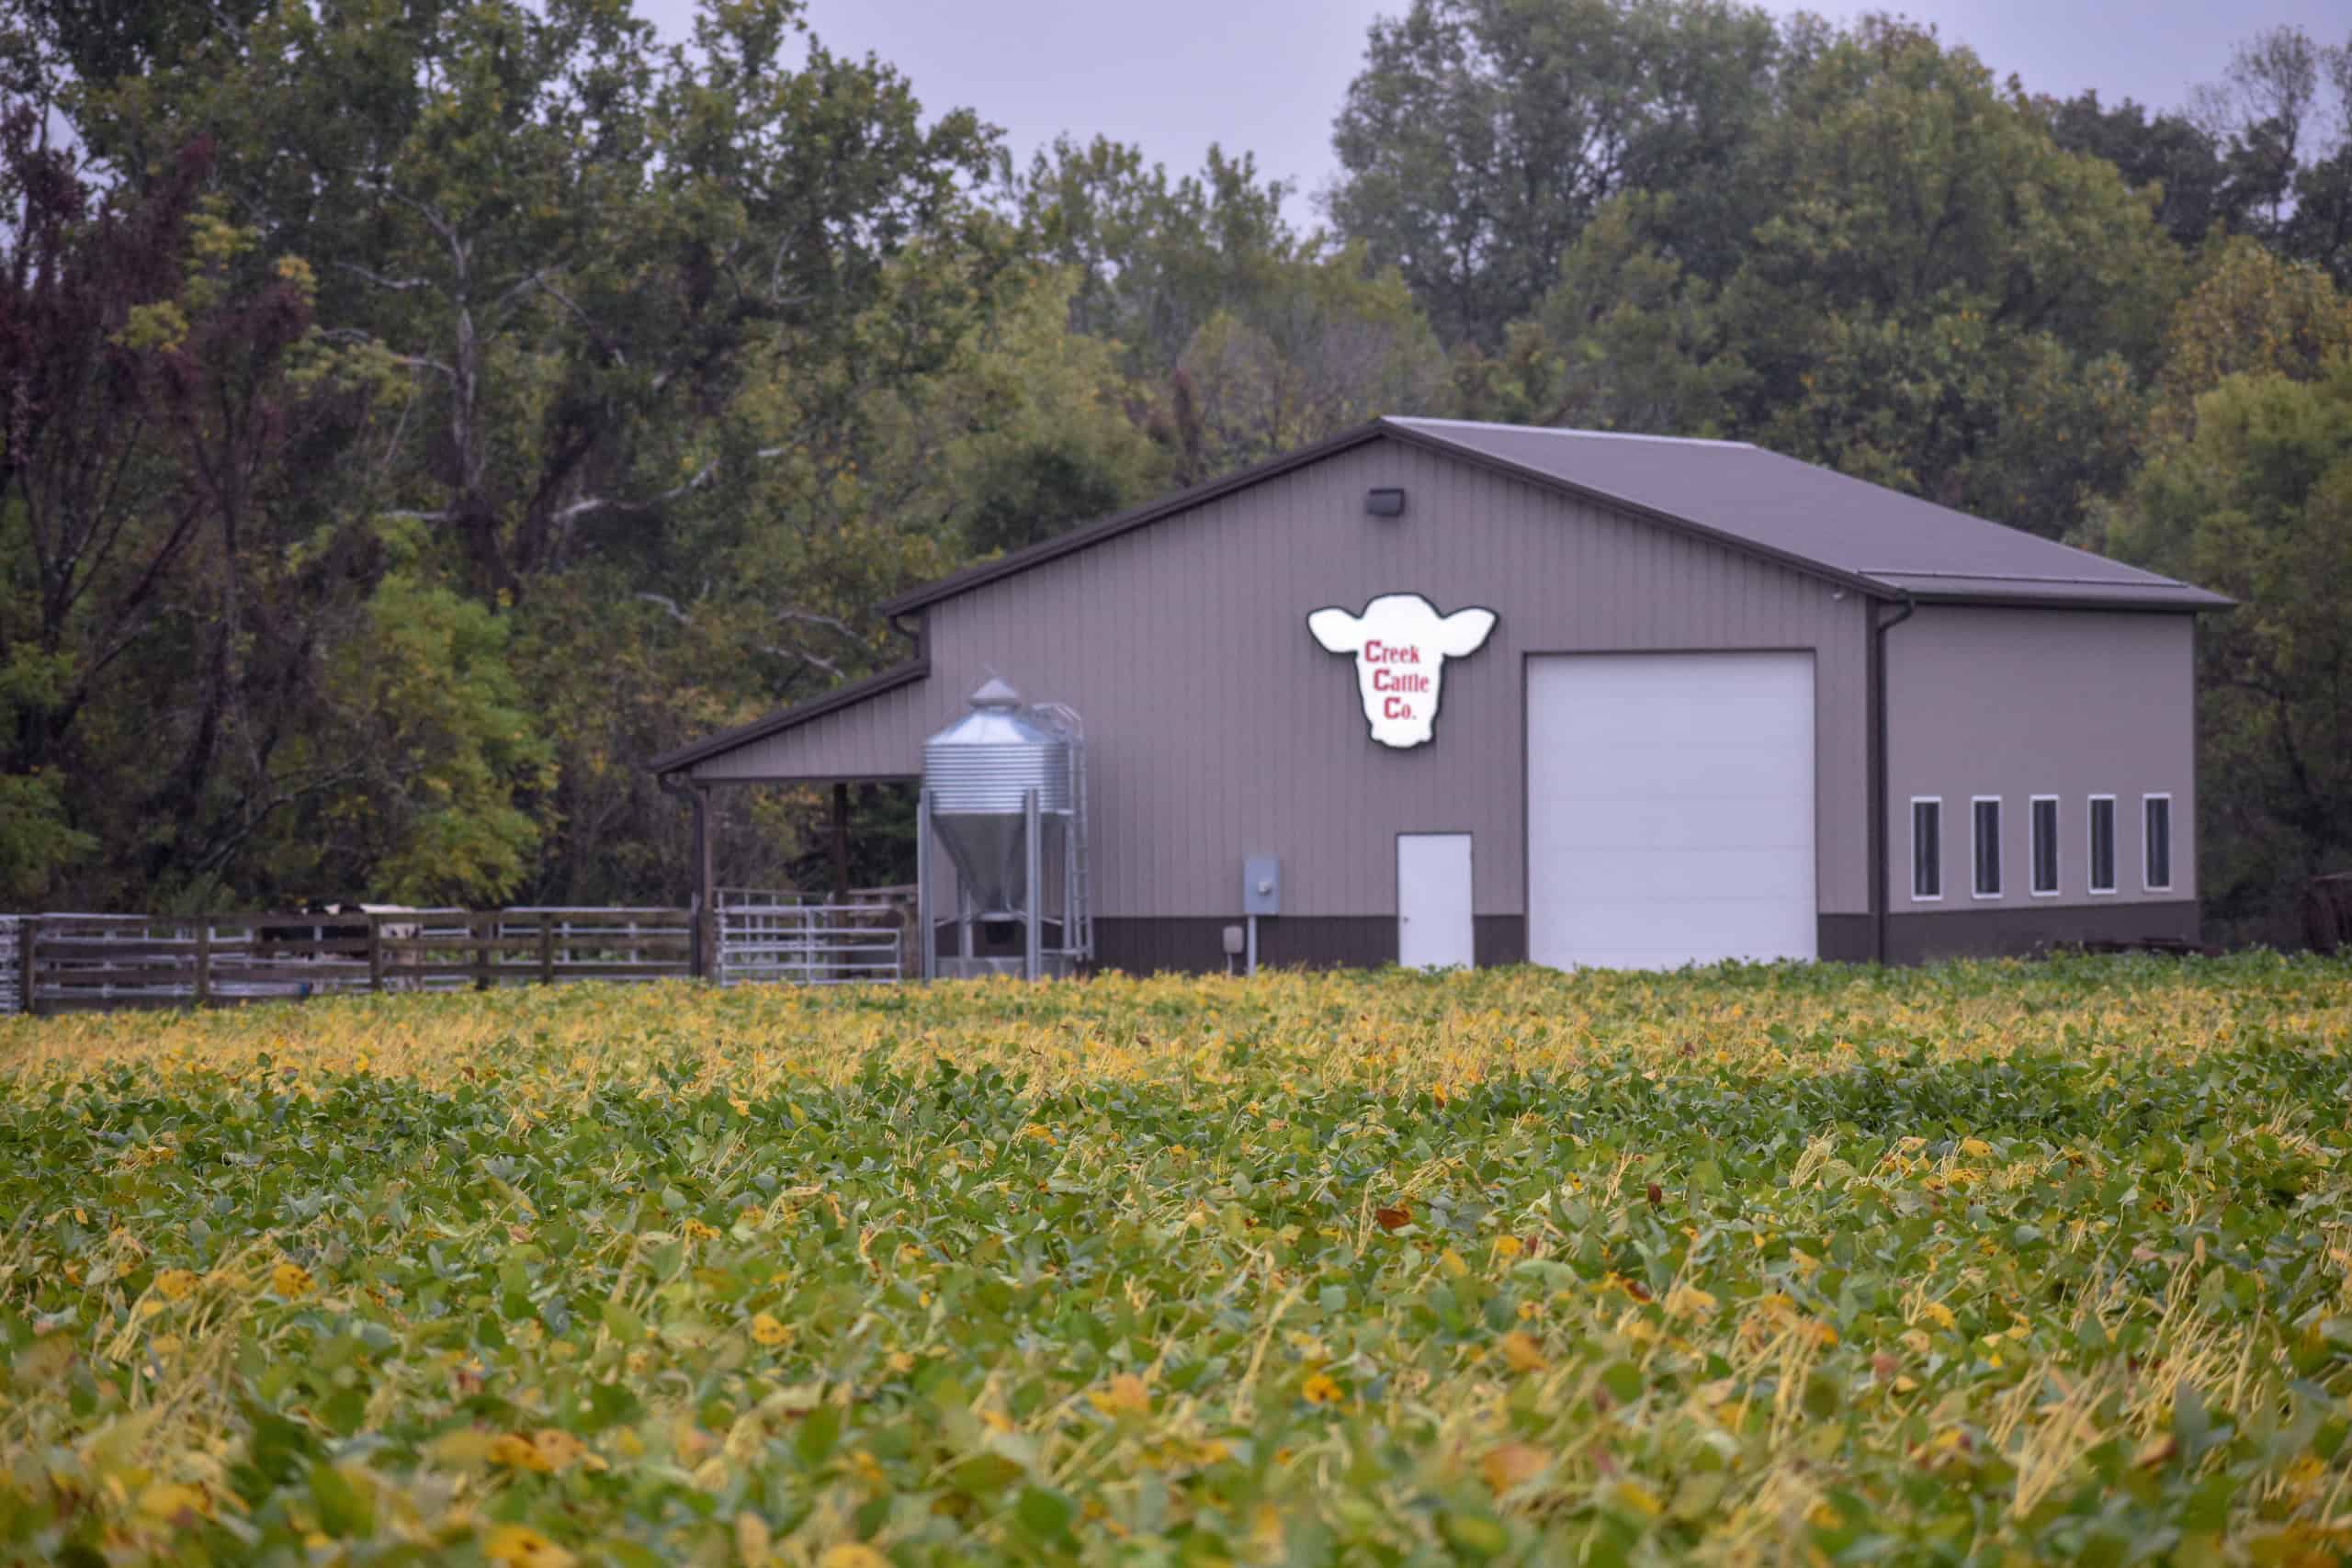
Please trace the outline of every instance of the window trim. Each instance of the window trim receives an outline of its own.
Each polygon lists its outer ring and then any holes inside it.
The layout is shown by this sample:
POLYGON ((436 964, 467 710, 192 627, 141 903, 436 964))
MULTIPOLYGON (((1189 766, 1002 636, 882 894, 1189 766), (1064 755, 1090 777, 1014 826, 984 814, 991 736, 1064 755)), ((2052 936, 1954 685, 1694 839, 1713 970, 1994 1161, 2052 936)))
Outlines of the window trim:
POLYGON ((2119 868, 2116 863, 2120 825, 2115 821, 2117 798, 2113 793, 2095 794, 2086 795, 2086 890, 2088 897, 2114 897, 2120 892, 2119 868), (2103 801, 2110 807, 2109 884, 2102 888, 2092 882, 2097 867, 2097 836, 2096 826, 2098 804, 2103 801))
POLYGON ((2000 795, 1978 795, 1970 796, 1971 822, 1971 884, 1973 898, 1980 900, 1998 900, 2006 897, 2006 861, 2003 843, 2005 807, 2000 795), (1982 861, 1982 845, 1979 839, 1979 820, 1977 807, 1988 803, 1996 807, 1993 842, 1993 867, 1997 886, 1988 893, 1979 886, 1978 874, 1982 861))
POLYGON ((2039 859, 2034 842, 2037 804, 2047 802, 2053 807, 2051 815, 2053 839, 2062 824, 2063 802, 2059 795, 2052 793, 2029 795, 2029 893, 2031 897, 2055 898, 2063 896, 2063 842, 2053 842, 2052 854, 2052 882, 2047 889, 2037 886, 2035 880, 2039 859))
POLYGON ((1910 897, 1913 902, 1940 902, 1943 898, 1943 871, 1940 842, 1942 797, 1939 795, 1914 795, 1909 798, 1908 828, 1910 847, 1910 897), (1934 805, 1936 811, 1936 852, 1937 890, 1929 895, 1919 892, 1919 838, 1917 807, 1923 804, 1934 805))
POLYGON ((2173 875, 2173 795, 2169 792, 2145 792, 2141 798, 2143 892, 2169 892, 2176 889, 2173 875), (2149 880, 2151 840, 2148 832, 2148 803, 2157 800, 2165 802, 2165 864, 2168 878, 2159 885, 2149 880))

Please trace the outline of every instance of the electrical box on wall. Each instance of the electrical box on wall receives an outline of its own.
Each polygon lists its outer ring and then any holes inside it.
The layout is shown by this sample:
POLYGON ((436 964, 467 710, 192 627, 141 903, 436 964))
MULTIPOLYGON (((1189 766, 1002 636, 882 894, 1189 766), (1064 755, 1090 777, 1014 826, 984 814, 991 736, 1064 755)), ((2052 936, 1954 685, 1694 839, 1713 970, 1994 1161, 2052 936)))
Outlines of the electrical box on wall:
POLYGON ((1280 914, 1280 891, 1279 861, 1276 857, 1253 857, 1245 858, 1243 872, 1243 914, 1256 916, 1274 916, 1280 914))

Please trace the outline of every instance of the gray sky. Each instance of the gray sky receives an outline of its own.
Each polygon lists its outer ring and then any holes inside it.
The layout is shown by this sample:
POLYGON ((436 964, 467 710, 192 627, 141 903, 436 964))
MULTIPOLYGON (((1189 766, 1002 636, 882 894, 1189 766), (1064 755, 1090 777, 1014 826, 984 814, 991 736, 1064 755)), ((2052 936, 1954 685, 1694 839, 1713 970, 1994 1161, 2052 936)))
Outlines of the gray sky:
MULTIPOLYGON (((1002 130, 1021 159, 1062 130, 1134 142, 1175 171, 1197 168, 1210 142, 1255 152, 1264 172, 1295 180, 1311 196, 1334 175, 1329 127, 1362 57, 1366 28, 1373 17, 1402 11, 1407 0, 1188 0, 1170 6, 1107 0, 809 0, 813 29, 836 52, 875 52, 908 74, 928 110, 967 105, 1002 130)), ((1917 0, 1909 6, 1767 3, 1779 12, 1812 8, 1840 21, 1869 10, 1894 10, 1936 26, 1944 39, 1969 45, 2000 75, 2018 74, 2030 90, 2065 96, 2094 86, 2108 102, 2130 96, 2154 107, 2180 107, 2195 85, 2217 77, 2236 42, 2275 24, 2298 23, 2326 43, 2352 37, 2340 0, 1917 0)), ((694 0, 639 0, 644 12, 680 35, 694 0)), ((1312 218, 1305 199, 1292 203, 1295 218, 1312 218)))

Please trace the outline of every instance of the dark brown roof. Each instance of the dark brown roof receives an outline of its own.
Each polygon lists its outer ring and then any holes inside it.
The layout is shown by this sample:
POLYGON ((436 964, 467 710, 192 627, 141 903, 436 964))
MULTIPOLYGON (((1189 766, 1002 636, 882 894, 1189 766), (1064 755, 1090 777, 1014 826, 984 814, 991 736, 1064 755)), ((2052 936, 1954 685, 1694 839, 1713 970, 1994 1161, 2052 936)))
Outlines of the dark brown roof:
POLYGON ((675 772, 712 756, 795 727, 927 677, 931 670, 927 659, 917 658, 840 687, 818 698, 656 756, 648 765, 657 775, 675 772))
POLYGON ((1951 602, 2195 610, 2226 605, 2228 599, 2168 578, 1746 444, 1392 416, 1377 420, 1247 469, 938 580, 881 605, 885 615, 905 614, 1079 550, 1370 441, 1390 437, 1492 467, 1554 490, 1602 502, 1881 597, 1951 602))
POLYGON ((2225 598, 2132 566, 1747 444, 1400 418, 1387 422, 1447 446, 1704 528, 1790 559, 1806 562, 1923 599, 2092 602, 2197 609, 2227 604, 2225 598))

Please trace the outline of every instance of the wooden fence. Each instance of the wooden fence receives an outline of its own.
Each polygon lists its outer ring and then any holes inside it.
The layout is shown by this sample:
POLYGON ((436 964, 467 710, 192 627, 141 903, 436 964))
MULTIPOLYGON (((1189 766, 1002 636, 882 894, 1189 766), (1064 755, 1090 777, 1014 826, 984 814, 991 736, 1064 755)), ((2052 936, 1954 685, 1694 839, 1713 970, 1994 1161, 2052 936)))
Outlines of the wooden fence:
POLYGON ((20 942, 25 922, 20 916, 0 914, 0 1014, 16 1013, 24 1010, 26 1005, 22 990, 25 970, 20 942))
POLYGON ((361 992, 436 991, 585 980, 637 981, 685 976, 692 973, 693 919, 682 909, 606 909, 413 910, 177 918, 62 914, 21 917, 17 935, 17 988, 26 1010, 44 1014, 80 1010, 213 1005, 361 992))
POLYGON ((102 1009, 215 1005, 368 992, 438 991, 584 980, 639 981, 694 976, 697 939, 715 955, 710 975, 720 984, 888 982, 911 973, 912 907, 906 889, 867 889, 839 904, 796 894, 730 888, 701 932, 691 911, 668 908, 408 909, 192 917, 54 914, 0 917, 0 1010, 49 1013, 102 1009))

